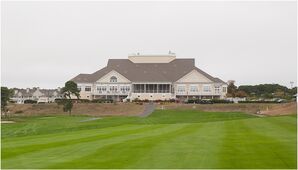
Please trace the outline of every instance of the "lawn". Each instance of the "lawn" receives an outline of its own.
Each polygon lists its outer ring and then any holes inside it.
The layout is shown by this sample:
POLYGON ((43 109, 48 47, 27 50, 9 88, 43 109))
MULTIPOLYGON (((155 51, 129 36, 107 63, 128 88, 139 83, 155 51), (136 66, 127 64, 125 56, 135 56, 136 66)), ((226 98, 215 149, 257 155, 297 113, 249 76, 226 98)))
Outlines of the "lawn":
POLYGON ((66 168, 70 169, 77 168, 201 168, 289 168, 296 169, 297 165, 296 131, 296 116, 258 117, 242 113, 229 113, 203 112, 191 110, 157 110, 147 118, 131 117, 108 117, 93 120, 86 116, 29 117, 16 119, 17 123, 11 124, 3 124, 1 131, 2 145, 1 156, 2 168, 66 168))

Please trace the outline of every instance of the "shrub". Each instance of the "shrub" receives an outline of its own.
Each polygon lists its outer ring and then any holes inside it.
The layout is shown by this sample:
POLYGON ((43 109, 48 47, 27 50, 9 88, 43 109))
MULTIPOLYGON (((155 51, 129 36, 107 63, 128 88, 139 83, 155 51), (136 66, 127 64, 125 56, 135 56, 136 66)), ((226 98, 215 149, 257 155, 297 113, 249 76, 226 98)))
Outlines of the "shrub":
POLYGON ((9 99, 9 103, 16 103, 16 101, 10 100, 9 99))
POLYGON ((191 104, 213 104, 213 101, 211 100, 197 99, 189 99, 184 103, 191 104))
POLYGON ((238 101, 238 103, 280 103, 277 101, 238 101))
POLYGON ((36 104, 37 102, 37 101, 29 99, 28 100, 24 100, 24 104, 36 104))
POLYGON ((72 99, 78 102, 79 103, 90 103, 91 101, 87 99, 72 99))
POLYGON ((59 105, 63 105, 65 103, 66 99, 55 99, 55 103, 57 103, 59 105))
POLYGON ((95 99, 90 102, 94 103, 113 103, 113 100, 111 99, 95 99))
POLYGON ((214 103, 221 103, 225 104, 229 103, 233 103, 233 101, 226 100, 220 99, 212 99, 211 101, 214 103))
POLYGON ((141 100, 137 98, 136 98, 131 101, 133 102, 139 102, 141 100))

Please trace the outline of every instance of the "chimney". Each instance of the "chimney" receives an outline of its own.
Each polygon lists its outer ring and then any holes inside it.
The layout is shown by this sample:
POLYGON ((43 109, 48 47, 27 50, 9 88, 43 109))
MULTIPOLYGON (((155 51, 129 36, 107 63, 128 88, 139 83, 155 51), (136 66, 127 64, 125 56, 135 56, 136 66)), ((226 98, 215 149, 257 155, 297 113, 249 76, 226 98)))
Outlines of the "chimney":
POLYGON ((26 88, 26 92, 29 93, 30 89, 31 88, 26 88))
POLYGON ((61 90, 61 88, 59 87, 57 89, 59 93, 61 90))

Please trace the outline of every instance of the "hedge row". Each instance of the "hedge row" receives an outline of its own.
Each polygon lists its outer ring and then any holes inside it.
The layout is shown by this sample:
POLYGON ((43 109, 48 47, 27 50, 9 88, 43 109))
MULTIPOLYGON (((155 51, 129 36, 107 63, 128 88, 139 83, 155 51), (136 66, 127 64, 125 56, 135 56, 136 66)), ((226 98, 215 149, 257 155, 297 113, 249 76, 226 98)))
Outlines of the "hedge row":
POLYGON ((38 102, 36 100, 32 100, 28 99, 29 100, 24 100, 24 104, 36 104, 38 102))
MULTIPOLYGON (((172 103, 177 101, 175 99, 163 100, 152 100, 144 99, 146 100, 141 100, 137 98, 131 101, 134 102, 138 102, 136 103, 142 102, 143 103, 154 102, 159 103, 163 102, 172 103)), ((128 102, 131 100, 127 100, 128 102)))
POLYGON ((226 104, 230 103, 234 103, 232 101, 217 99, 206 100, 198 99, 189 99, 184 103, 193 104, 206 104, 221 103, 226 104))
MULTIPOLYGON (((72 99, 73 102, 80 103, 113 103, 113 100, 111 99, 96 99, 92 100, 84 99, 72 99)), ((55 99, 55 102, 59 104, 59 103, 63 103, 66 99, 55 99)))
POLYGON ((281 102, 275 101, 240 101, 237 103, 279 103, 281 102))

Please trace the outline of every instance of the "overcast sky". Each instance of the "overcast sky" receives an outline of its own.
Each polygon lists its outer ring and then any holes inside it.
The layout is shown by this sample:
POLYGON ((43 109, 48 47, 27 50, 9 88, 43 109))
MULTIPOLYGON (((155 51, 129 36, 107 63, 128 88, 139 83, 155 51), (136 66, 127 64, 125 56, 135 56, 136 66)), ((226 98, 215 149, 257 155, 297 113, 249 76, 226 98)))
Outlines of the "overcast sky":
POLYGON ((296 2, 205 2, 201 1, 197 2, 6 2, 2 1, 1 18, 1 66, 2 86, 25 88, 37 86, 44 88, 55 88, 59 86, 63 86, 65 82, 80 73, 92 73, 107 65, 108 58, 126 58, 129 53, 154 54, 167 54, 169 50, 176 53, 177 58, 195 58, 196 66, 215 77, 220 77, 223 81, 236 80, 237 85, 249 84, 274 83, 290 86, 290 81, 297 83, 297 9, 296 2))

